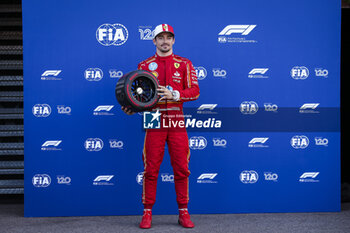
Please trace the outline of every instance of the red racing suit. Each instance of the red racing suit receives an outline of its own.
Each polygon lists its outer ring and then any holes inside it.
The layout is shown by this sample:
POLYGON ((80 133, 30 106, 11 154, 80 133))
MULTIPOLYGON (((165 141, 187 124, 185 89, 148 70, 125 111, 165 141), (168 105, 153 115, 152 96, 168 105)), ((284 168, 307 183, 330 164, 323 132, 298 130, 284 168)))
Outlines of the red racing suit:
MULTIPOLYGON (((190 155, 189 145, 187 133, 185 128, 169 127, 164 128, 161 123, 161 129, 147 129, 145 136, 143 153, 142 155, 144 167, 142 201, 146 209, 151 209, 155 203, 158 174, 163 159, 165 144, 167 141, 172 168, 173 166, 175 189, 179 208, 186 208, 189 200, 189 183, 188 178, 190 174, 188 166, 190 155)), ((179 93, 178 100, 166 100, 159 102, 152 111, 160 110, 161 115, 161 122, 166 117, 173 119, 173 121, 179 121, 184 120, 183 115, 183 102, 195 100, 199 97, 199 89, 197 77, 195 70, 190 60, 173 54, 165 57, 163 57, 156 54, 138 64, 138 69, 152 72, 157 78, 160 85, 165 86, 179 93)))

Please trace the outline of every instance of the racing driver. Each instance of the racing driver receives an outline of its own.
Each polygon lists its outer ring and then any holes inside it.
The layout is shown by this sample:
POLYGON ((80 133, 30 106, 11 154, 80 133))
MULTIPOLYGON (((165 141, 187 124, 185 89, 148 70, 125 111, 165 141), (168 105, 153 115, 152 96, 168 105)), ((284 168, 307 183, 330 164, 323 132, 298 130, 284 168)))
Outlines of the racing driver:
MULTIPOLYGON (((172 168, 173 166, 175 188, 179 212, 179 216, 178 223, 186 228, 193 228, 194 224, 191 220, 188 212, 189 190, 189 182, 188 178, 190 174, 189 167, 190 153, 187 133, 185 127, 163 127, 162 125, 160 129, 147 129, 145 136, 143 153, 142 155, 144 167, 142 201, 144 208, 142 220, 140 224, 140 228, 151 228, 152 218, 152 208, 155 202, 158 173, 163 159, 165 143, 167 142, 172 168)), ((183 112, 183 102, 195 100, 199 98, 199 88, 195 70, 190 60, 173 54, 173 46, 175 42, 173 27, 167 24, 161 24, 156 27, 154 31, 153 43, 156 47, 156 54, 153 56, 139 63, 138 69, 151 72, 159 80, 159 86, 157 90, 160 97, 159 101, 152 111, 159 111, 161 115, 161 119, 167 118, 174 122, 184 121, 183 112)), ((122 106, 122 110, 129 115, 134 113, 128 109, 122 106)))

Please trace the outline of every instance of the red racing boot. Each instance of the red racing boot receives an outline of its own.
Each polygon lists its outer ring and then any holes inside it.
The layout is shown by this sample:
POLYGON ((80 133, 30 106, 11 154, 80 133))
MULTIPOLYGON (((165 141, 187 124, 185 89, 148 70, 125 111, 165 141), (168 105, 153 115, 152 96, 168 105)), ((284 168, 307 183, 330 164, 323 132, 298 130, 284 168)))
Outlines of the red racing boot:
POLYGON ((152 210, 150 209, 144 209, 143 216, 140 224, 139 227, 145 229, 151 228, 152 218, 152 210))
POLYGON ((186 228, 193 228, 195 226, 193 222, 191 221, 190 216, 187 209, 179 209, 179 218, 178 223, 181 225, 186 228))

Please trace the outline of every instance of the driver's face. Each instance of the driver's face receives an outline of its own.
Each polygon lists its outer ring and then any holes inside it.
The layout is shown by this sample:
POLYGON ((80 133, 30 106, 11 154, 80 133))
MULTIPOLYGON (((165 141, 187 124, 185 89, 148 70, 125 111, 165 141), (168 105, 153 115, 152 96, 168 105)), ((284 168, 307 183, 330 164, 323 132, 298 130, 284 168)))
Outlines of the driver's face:
POLYGON ((174 37, 171 33, 165 32, 163 32, 156 36, 157 37, 153 39, 153 42, 157 48, 157 49, 163 53, 165 53, 169 52, 172 48, 173 45, 175 41, 174 37))

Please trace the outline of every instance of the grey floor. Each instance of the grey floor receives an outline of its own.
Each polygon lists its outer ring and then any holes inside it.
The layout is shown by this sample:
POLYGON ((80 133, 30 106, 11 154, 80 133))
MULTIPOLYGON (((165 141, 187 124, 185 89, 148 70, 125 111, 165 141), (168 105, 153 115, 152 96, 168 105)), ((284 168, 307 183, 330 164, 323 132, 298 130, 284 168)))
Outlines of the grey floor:
POLYGON ((262 214, 231 214, 209 215, 192 215, 192 219, 197 226, 192 229, 185 229, 178 225, 176 215, 157 216, 153 216, 153 227, 150 229, 139 229, 138 226, 141 216, 121 216, 87 217, 58 217, 36 218, 23 218, 23 204, 0 204, 0 233, 15 233, 19 232, 24 233, 56 233, 60 232, 65 233, 98 233, 102 232, 106 233, 113 232, 162 232, 160 233, 174 232, 178 233, 183 232, 221 232, 225 233, 229 232, 246 233, 273 233, 277 232, 286 233, 301 233, 305 232, 316 233, 350 233, 350 203, 344 203, 342 206, 342 211, 337 213, 284 213, 262 214))

